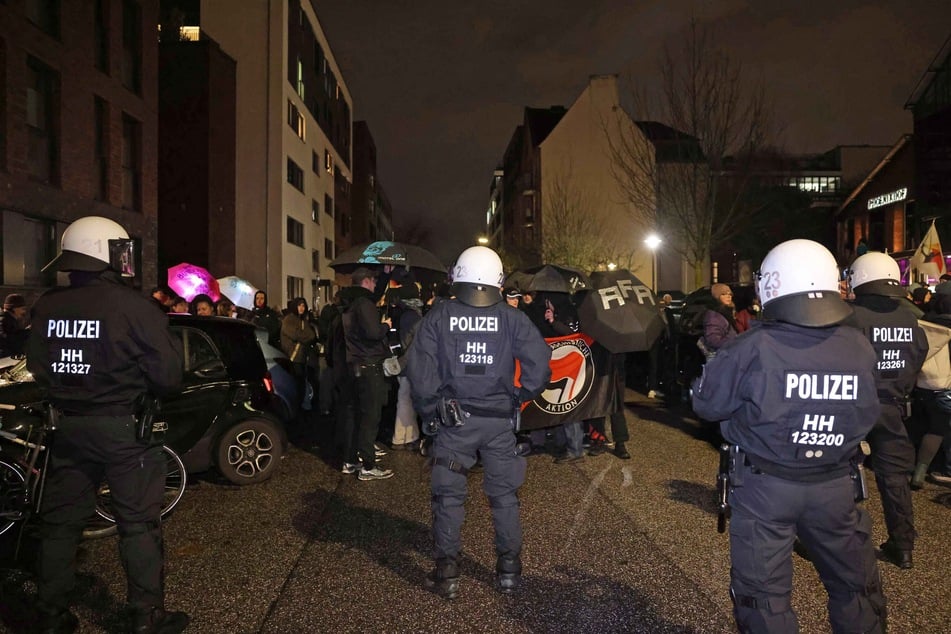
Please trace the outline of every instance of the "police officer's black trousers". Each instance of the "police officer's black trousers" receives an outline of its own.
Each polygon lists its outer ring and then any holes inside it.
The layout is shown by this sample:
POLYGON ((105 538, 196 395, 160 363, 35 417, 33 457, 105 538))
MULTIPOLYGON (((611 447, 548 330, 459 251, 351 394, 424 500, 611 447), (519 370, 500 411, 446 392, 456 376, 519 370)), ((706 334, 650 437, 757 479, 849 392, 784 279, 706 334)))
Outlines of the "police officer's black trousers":
POLYGON ((866 438, 871 448, 871 463, 882 502, 884 517, 889 537, 900 550, 912 550, 917 534, 914 527, 913 508, 909 477, 914 468, 915 458, 915 449, 909 438, 899 411, 894 405, 883 403, 881 416, 866 438))
POLYGON ((164 607, 163 570, 163 547, 160 518, 166 473, 166 462, 160 446, 147 447, 135 439, 133 416, 109 417, 64 417, 54 437, 41 511, 40 548, 38 559, 38 599, 43 607, 50 610, 66 609, 75 581, 75 556, 84 525, 93 516, 98 488, 103 479, 109 484, 114 512, 118 523, 120 556, 126 573, 128 585, 127 598, 131 609, 144 612, 153 607, 164 607))
POLYGON ((465 419, 464 425, 455 427, 440 427, 433 446, 432 497, 434 559, 456 558, 461 548, 460 532, 465 513, 464 504, 467 493, 467 478, 465 473, 476 463, 477 452, 483 465, 483 489, 488 499, 494 521, 496 550, 498 555, 520 555, 522 539, 517 490, 525 482, 526 458, 516 455, 513 420, 505 418, 488 418, 472 416, 465 419), (454 470, 449 467, 450 463, 459 465, 462 469, 454 470))
POLYGON ((745 465, 741 470, 741 482, 731 490, 732 517, 730 522, 731 568, 731 590, 738 629, 744 633, 794 633, 799 631, 797 619, 790 602, 793 576, 792 547, 797 534, 806 547, 829 595, 829 617, 834 633, 883 632, 885 604, 871 537, 871 523, 867 512, 854 502, 853 484, 847 475, 825 482, 794 482, 754 471, 745 465))

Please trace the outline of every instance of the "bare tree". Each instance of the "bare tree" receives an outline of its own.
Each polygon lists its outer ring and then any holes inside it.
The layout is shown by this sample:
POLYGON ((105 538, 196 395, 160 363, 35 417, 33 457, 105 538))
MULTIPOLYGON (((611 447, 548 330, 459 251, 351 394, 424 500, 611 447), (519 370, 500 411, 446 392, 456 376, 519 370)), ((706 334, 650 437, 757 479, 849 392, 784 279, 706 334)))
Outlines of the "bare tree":
POLYGON ((604 214, 601 197, 583 184, 580 178, 575 177, 569 165, 546 178, 543 187, 543 232, 541 250, 543 262, 570 266, 587 271, 604 268, 610 261, 623 268, 631 268, 635 254, 624 241, 624 232, 619 232, 604 214))
POLYGON ((703 284, 705 265, 712 249, 728 240, 756 210, 745 202, 744 192, 749 181, 749 169, 752 157, 765 146, 770 118, 763 86, 752 86, 742 76, 742 67, 718 47, 703 27, 693 20, 679 50, 667 46, 660 66, 661 94, 652 101, 644 90, 635 88, 633 96, 635 127, 618 125, 616 131, 607 129, 614 176, 627 199, 631 202, 638 222, 647 230, 656 230, 664 236, 666 245, 681 255, 693 268, 696 286, 703 284))

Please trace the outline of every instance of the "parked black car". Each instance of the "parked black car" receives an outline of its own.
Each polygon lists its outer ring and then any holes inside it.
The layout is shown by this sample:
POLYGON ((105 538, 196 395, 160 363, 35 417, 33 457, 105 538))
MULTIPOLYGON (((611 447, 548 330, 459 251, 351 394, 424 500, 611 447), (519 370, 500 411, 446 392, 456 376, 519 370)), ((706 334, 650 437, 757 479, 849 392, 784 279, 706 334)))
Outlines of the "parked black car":
MULTIPOLYGON (((264 357, 257 341, 254 326, 241 320, 173 314, 169 316, 171 330, 182 339, 184 354, 183 391, 164 399, 156 421, 168 423, 163 442, 179 454, 189 473, 203 472, 215 466, 225 478, 237 484, 250 484, 268 479, 275 473, 287 449, 287 435, 282 422, 270 412, 273 397, 264 357)), ((24 361, 20 361, 0 376, 0 403, 23 404, 43 400, 43 395, 26 370, 24 361)), ((3 429, 15 430, 19 424, 16 416, 29 416, 17 410, 4 415, 3 429)))

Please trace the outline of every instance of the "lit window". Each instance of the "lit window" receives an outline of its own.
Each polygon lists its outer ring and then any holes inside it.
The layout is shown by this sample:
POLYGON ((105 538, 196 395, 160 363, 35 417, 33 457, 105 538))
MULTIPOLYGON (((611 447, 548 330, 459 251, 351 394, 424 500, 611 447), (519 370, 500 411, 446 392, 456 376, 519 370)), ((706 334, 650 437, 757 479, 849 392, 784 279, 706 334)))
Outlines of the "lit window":
POLYGON ((329 150, 325 150, 325 158, 324 156, 325 169, 329 174, 334 175, 334 163, 333 158, 329 150))

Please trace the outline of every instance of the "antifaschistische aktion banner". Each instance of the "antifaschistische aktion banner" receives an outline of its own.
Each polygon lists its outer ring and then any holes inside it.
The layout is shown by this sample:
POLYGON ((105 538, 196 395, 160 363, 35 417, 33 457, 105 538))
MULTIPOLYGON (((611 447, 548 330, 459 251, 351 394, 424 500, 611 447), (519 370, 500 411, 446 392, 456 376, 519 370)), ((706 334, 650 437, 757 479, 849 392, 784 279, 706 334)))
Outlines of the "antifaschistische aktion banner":
POLYGON ((613 355, 585 334, 574 334, 546 340, 552 351, 550 366, 552 374, 548 387, 534 400, 522 407, 521 430, 537 429, 595 418, 612 414, 616 408, 613 355))

